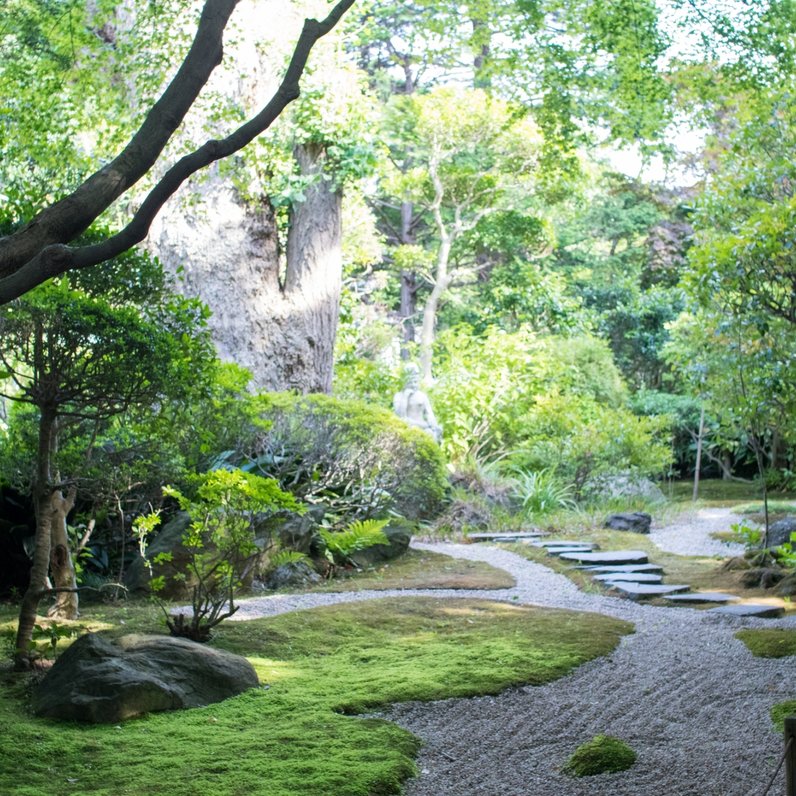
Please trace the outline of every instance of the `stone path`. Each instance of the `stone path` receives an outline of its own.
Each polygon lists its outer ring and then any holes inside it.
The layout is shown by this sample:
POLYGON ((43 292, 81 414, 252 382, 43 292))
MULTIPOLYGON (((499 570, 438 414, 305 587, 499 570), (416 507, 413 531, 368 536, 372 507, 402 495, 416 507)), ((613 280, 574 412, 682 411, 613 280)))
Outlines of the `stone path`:
MULTIPOLYGON (((509 572, 516 580, 515 588, 490 591, 468 590, 424 590, 271 596, 243 601, 235 620, 336 603, 399 596, 474 597, 599 612, 632 621, 637 631, 624 639, 613 655, 582 666, 567 677, 544 686, 513 689, 498 696, 395 705, 383 714, 420 737, 425 744, 418 760, 420 775, 406 785, 406 796, 674 796, 755 796, 762 793, 781 754, 782 740, 772 731, 768 711, 773 703, 795 697, 792 659, 755 659, 734 635, 739 627, 796 627, 796 616, 766 621, 683 608, 657 607, 604 595, 579 591, 571 581, 545 567, 490 545, 419 544, 415 547, 471 560, 485 561, 509 572), (638 762, 627 772, 574 780, 560 773, 560 767, 575 747, 599 733, 618 735, 638 752, 638 762)), ((781 773, 771 793, 783 793, 781 773)))

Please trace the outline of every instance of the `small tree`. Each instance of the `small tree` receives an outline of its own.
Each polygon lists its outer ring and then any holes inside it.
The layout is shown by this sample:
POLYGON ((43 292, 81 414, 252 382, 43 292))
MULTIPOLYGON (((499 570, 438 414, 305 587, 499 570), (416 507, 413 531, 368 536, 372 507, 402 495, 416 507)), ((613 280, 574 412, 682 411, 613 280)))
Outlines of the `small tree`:
POLYGON ((29 667, 31 636, 40 599, 53 590, 58 596, 53 616, 74 619, 77 614, 76 580, 65 519, 76 499, 76 474, 60 472, 58 450, 75 421, 91 425, 84 457, 89 458, 94 441, 108 421, 134 405, 155 407, 170 398, 187 393, 201 382, 212 355, 204 324, 206 310, 195 302, 174 298, 168 293, 159 264, 138 254, 129 254, 93 273, 85 273, 54 281, 5 306, 0 313, 0 366, 3 370, 2 397, 34 406, 38 416, 38 436, 34 472, 29 476, 36 513, 36 544, 29 586, 22 601, 16 645, 16 664, 21 668, 29 667), (54 588, 48 584, 48 570, 52 576, 54 588))
MULTIPOLYGON (((156 592, 164 588, 167 577, 189 583, 191 588, 191 616, 180 613, 173 615, 164 610, 171 634, 202 642, 209 640, 212 629, 237 611, 234 596, 260 550, 255 542, 255 530, 265 515, 279 509, 299 510, 299 505, 293 496, 281 490, 276 481, 237 470, 215 470, 203 476, 195 500, 172 488, 166 488, 163 493, 177 500, 181 508, 191 516, 192 520, 181 539, 188 553, 187 569, 168 576, 159 575, 151 580, 151 588, 156 592)), ((160 521, 157 513, 137 519, 135 526, 145 545, 145 538, 160 521)), ((172 560, 172 553, 161 553, 153 558, 151 564, 165 564, 172 560)))

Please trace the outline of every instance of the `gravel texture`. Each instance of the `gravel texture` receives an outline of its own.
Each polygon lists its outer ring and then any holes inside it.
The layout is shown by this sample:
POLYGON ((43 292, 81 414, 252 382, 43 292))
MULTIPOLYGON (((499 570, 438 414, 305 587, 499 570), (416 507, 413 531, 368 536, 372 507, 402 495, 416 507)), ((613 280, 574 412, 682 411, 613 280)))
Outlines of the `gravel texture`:
MULTIPOLYGON (((677 796, 762 796, 777 765, 784 745, 770 723, 769 708, 777 702, 795 697, 792 659, 755 659, 733 634, 741 627, 796 626, 796 617, 769 621, 724 617, 691 608, 654 607, 578 590, 567 578, 492 545, 418 544, 419 548, 468 559, 486 561, 511 573, 517 582, 513 589, 482 591, 459 590, 401 591, 275 596, 242 601, 237 620, 328 604, 393 596, 477 597, 603 613, 632 621, 637 631, 624 639, 612 655, 583 665, 570 675, 545 686, 514 688, 498 696, 395 705, 381 714, 422 738, 424 746, 418 759, 419 776, 406 784, 406 796, 677 796), (626 772, 574 779, 559 772, 574 748, 600 733, 619 736, 637 751, 638 762, 626 772)), ((696 519, 653 532, 651 539, 672 552, 712 555, 715 547, 707 534, 728 519, 709 509, 698 512, 696 519)), ((770 792, 780 794, 784 791, 782 772, 770 792)), ((722 544, 715 552, 727 556, 734 552, 722 544)))

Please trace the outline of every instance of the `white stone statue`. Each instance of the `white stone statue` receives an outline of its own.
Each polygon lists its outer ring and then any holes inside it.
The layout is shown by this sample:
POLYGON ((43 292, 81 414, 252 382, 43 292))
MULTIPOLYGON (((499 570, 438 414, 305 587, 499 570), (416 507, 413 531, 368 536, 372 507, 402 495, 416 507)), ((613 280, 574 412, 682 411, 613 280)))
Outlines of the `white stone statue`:
POLYGON ((406 422, 423 430, 429 434, 439 443, 442 437, 442 429, 436 419, 428 397, 419 387, 420 376, 418 365, 411 364, 406 367, 406 387, 394 396, 393 405, 395 413, 406 422))

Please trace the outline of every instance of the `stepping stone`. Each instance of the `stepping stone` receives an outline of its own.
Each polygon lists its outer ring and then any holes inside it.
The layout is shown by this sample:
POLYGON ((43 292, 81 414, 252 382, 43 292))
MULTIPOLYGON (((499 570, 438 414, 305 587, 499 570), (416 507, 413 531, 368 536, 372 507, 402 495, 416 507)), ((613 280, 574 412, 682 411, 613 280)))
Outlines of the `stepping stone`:
POLYGON ((738 596, 717 592, 696 592, 671 595, 664 598, 669 601, 681 603, 722 603, 735 602, 740 600, 738 596))
POLYGON ((559 557, 563 560, 573 561, 584 564, 609 565, 644 564, 648 563, 648 559, 647 554, 642 551, 628 550, 621 551, 582 553, 562 553, 559 557))
POLYGON ((591 573, 605 573, 626 572, 649 573, 663 573, 662 566, 654 564, 627 564, 625 565, 616 565, 612 566, 606 565, 599 566, 589 565, 574 567, 577 569, 591 573))
POLYGON ((476 533, 467 535, 468 540, 477 542, 488 541, 522 541, 539 539, 547 535, 545 532, 505 532, 501 533, 492 532, 488 533, 476 533))
POLYGON ((571 545, 573 546, 561 547, 554 547, 546 549, 547 554, 551 556, 560 556, 565 553, 570 554, 591 553, 594 548, 583 546, 571 545))
POLYGON ((662 583, 662 575, 658 574, 625 572, 616 572, 612 573, 595 574, 593 579, 606 583, 613 583, 624 582, 637 583, 658 584, 662 583))
POLYGON ((689 590, 690 586, 686 584, 672 585, 662 585, 638 583, 627 583, 613 582, 610 586, 632 600, 639 600, 649 597, 662 596, 679 592, 684 592, 689 590))
POLYGON ((597 548, 596 544, 591 542, 572 540, 548 540, 544 541, 536 541, 531 543, 535 546, 546 548, 553 548, 572 547, 583 548, 587 550, 593 550, 597 548))
POLYGON ((744 604, 720 606, 720 607, 709 609, 709 612, 742 617, 771 618, 776 618, 780 616, 784 613, 783 609, 779 607, 765 604, 759 604, 748 603, 744 604))

